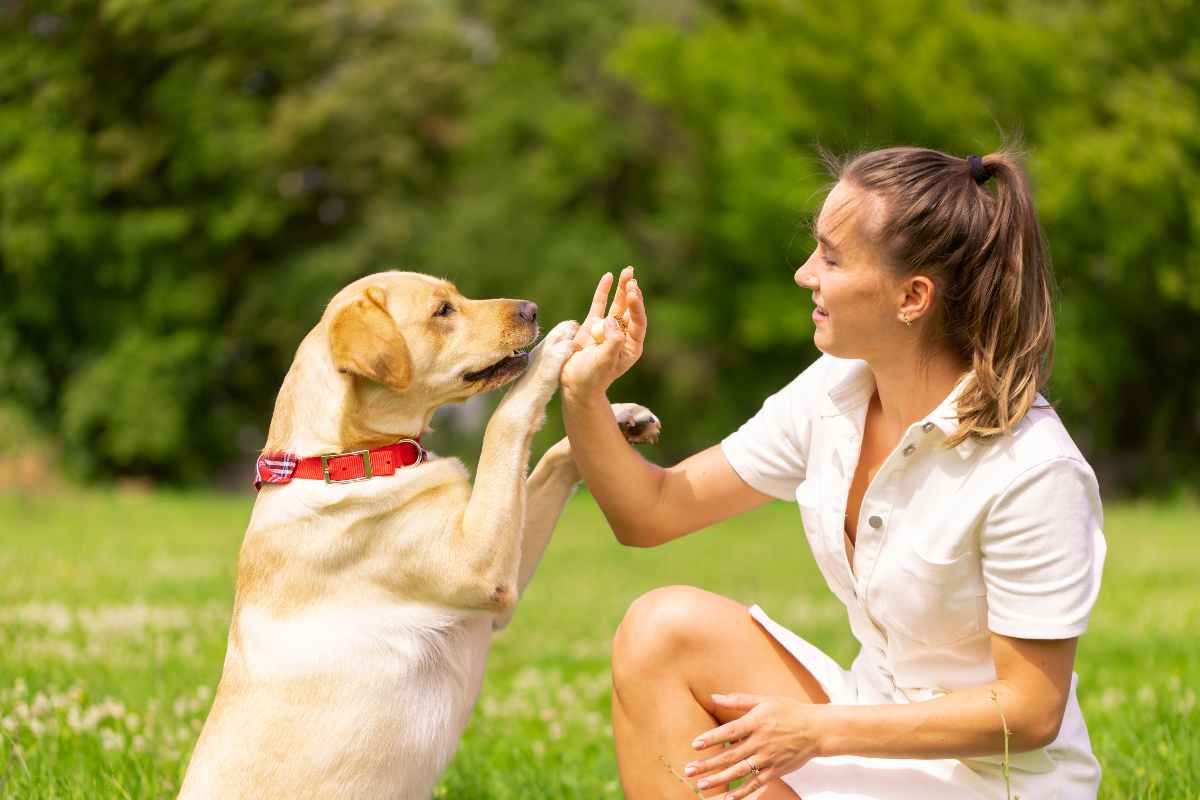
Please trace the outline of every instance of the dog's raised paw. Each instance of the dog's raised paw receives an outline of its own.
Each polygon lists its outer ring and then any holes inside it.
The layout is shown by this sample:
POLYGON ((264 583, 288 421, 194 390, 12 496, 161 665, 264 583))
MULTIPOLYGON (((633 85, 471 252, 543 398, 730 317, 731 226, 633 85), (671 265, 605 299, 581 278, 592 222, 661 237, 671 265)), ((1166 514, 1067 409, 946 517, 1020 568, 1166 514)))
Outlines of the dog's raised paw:
POLYGON ((627 441, 631 443, 652 443, 657 442, 660 436, 662 427, 661 422, 656 415, 647 408, 641 405, 633 403, 616 403, 611 406, 619 428, 627 441))

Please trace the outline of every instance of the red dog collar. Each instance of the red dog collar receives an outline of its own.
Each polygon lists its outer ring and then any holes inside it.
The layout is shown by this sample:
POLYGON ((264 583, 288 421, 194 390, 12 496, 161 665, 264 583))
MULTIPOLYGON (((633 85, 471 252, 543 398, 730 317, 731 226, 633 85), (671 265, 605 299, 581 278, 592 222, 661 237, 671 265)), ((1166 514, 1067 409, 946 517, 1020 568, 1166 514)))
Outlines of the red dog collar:
POLYGON ((418 439, 407 438, 390 445, 372 449, 299 458, 291 453, 277 451, 261 454, 257 461, 254 485, 257 490, 264 484, 284 484, 296 479, 323 479, 327 484, 360 481, 373 477, 392 475, 400 468, 421 464, 426 454, 418 439))

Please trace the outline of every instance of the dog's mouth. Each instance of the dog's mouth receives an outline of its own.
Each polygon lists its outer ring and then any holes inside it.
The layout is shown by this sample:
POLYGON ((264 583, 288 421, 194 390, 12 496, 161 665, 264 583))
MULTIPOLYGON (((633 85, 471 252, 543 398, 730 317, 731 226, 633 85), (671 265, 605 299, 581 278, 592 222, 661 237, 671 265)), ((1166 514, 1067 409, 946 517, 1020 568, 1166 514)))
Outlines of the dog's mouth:
POLYGON ((528 366, 530 359, 529 353, 518 349, 507 356, 485 368, 475 371, 465 373, 463 377, 466 382, 471 383, 497 378, 504 378, 513 377, 523 372, 528 366))

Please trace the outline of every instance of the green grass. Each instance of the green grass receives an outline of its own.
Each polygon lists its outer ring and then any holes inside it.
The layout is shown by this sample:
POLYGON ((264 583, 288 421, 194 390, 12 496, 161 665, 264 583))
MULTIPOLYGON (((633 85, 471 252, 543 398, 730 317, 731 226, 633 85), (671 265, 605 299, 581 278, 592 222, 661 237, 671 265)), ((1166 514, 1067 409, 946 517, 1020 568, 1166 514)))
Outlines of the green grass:
MULTIPOLYGON (((34 499, 0 498, 0 798, 173 797, 220 673, 231 604, 235 555, 250 508, 250 499, 206 494, 123 495, 88 491, 34 499)), ((569 505, 554 541, 509 630, 497 637, 476 714, 436 796, 455 798, 619 798, 608 713, 610 637, 629 602, 650 588, 670 583, 692 583, 763 607, 846 664, 856 650, 839 607, 815 571, 793 506, 776 504, 671 545, 648 551, 624 549, 614 542, 590 498, 581 494, 569 505)), ((1112 505, 1107 509, 1108 561, 1103 592, 1079 654, 1080 697, 1096 751, 1105 769, 1101 797, 1200 798, 1200 716, 1195 699, 1200 680, 1200 591, 1200 510, 1191 505, 1112 505)))

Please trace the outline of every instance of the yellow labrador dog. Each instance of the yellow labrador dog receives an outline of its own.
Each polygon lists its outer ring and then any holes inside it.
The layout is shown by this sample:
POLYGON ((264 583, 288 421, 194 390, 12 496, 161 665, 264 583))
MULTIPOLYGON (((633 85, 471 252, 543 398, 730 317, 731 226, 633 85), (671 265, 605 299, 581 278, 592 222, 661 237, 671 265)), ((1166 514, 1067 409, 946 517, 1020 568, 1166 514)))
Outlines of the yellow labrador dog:
MULTIPOLYGON (((182 785, 181 798, 391 798, 425 800, 453 754, 479 690, 493 629, 507 623, 542 554, 561 511, 579 477, 565 439, 551 448, 526 480, 529 447, 570 353, 577 323, 562 322, 530 353, 522 351, 537 339, 536 305, 512 299, 468 300, 447 282, 415 273, 387 272, 360 279, 339 292, 301 345, 279 392, 265 450, 268 463, 297 479, 261 487, 239 556, 236 596, 223 675, 182 785), (431 458, 410 441, 389 451, 388 446, 426 431, 436 408, 515 381, 488 422, 473 488, 460 460, 431 458), (285 455, 348 454, 316 459, 311 480, 285 455)), ((622 404, 613 411, 629 440, 656 439, 659 421, 641 406, 622 404)))

